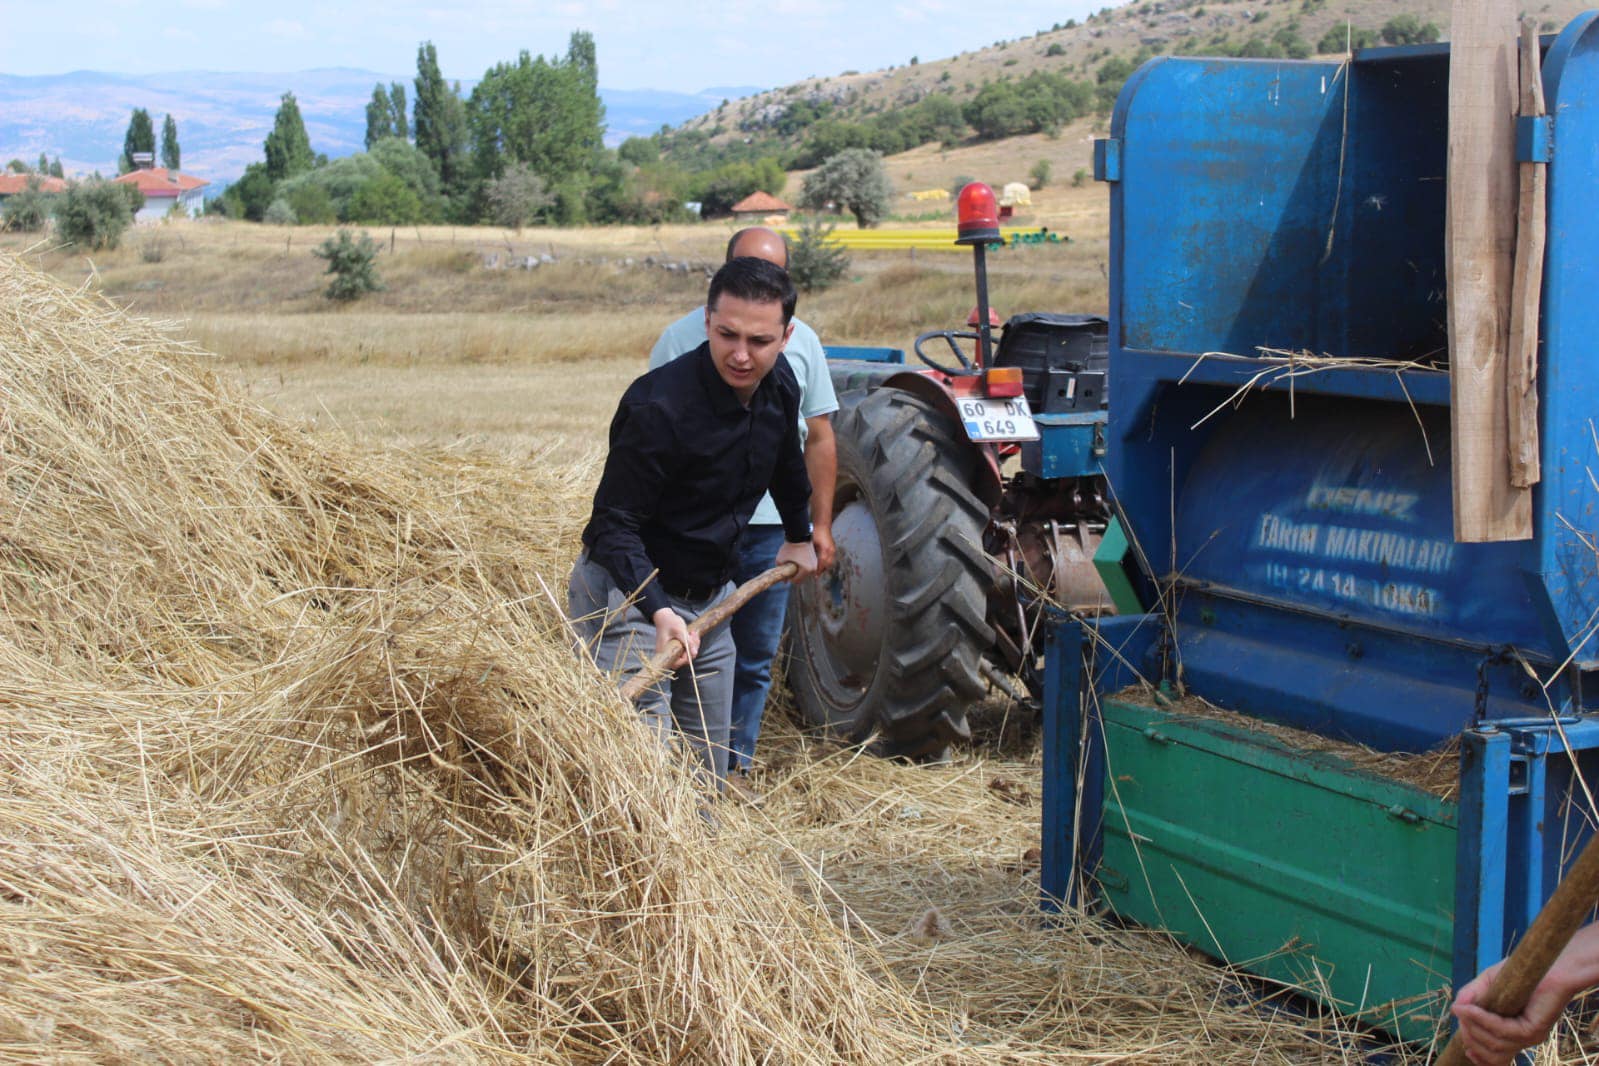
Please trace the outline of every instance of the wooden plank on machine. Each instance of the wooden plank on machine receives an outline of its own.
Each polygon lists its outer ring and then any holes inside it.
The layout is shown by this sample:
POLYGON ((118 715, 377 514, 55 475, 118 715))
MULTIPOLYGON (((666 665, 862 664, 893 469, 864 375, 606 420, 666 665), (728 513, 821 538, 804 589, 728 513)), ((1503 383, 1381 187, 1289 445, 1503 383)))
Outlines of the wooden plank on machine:
MULTIPOLYGON (((1537 417, 1538 401, 1536 377, 1538 334, 1546 223, 1546 163, 1524 159, 1518 162, 1518 210, 1507 371, 1508 426, 1512 485, 1522 489, 1540 480, 1541 471, 1537 417)), ((1523 17, 1519 52, 1520 112, 1522 119, 1541 117, 1545 113, 1539 40, 1536 19, 1523 17)))
POLYGON ((1454 526, 1457 541, 1474 542, 1526 539, 1532 535, 1531 490, 1511 484, 1507 372, 1518 184, 1514 139, 1517 108, 1517 9, 1507 0, 1453 0, 1451 32, 1446 243, 1451 390, 1454 526))

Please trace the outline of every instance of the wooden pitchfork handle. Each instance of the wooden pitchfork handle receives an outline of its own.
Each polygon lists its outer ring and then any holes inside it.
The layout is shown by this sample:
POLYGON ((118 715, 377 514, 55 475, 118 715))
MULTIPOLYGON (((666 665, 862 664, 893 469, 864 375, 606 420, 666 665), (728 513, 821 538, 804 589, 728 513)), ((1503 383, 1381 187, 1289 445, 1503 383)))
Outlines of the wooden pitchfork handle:
MULTIPOLYGON (((776 584, 797 575, 799 567, 795 562, 785 562, 744 583, 726 598, 691 622, 687 627, 691 633, 699 634, 722 623, 755 596, 776 584)), ((641 671, 621 686, 621 695, 630 702, 635 700, 656 681, 670 673, 671 665, 685 649, 681 641, 673 639, 664 650, 649 660, 641 671)))
MULTIPOLYGON (((1522 1013, 1535 989, 1599 899, 1599 835, 1592 837, 1504 964, 1479 1003, 1483 1008, 1502 1016, 1513 1017, 1522 1013)), ((1435 1066, 1470 1066, 1458 1030, 1435 1062, 1435 1066)))

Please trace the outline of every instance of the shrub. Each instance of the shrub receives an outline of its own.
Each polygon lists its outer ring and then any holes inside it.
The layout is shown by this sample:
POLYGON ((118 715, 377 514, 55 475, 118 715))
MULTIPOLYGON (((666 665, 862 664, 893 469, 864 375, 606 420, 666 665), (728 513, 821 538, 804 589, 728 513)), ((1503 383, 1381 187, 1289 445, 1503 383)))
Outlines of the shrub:
POLYGON ((1438 26, 1432 22, 1421 23, 1415 14, 1405 13, 1396 16, 1385 23, 1380 32, 1383 41, 1392 45, 1400 45, 1430 43, 1438 40, 1440 33, 1438 26))
POLYGON ((382 290, 383 286, 378 276, 374 261, 379 248, 364 231, 355 240, 348 229, 340 229, 335 236, 327 239, 313 251, 314 255, 329 262, 326 273, 334 276, 326 291, 327 298, 340 302, 352 301, 367 293, 382 290))
POLYGON ((1031 189, 1036 190, 1044 188, 1050 180, 1052 169, 1050 162, 1046 159, 1040 159, 1034 164, 1029 173, 1029 185, 1031 189))
POLYGON ((547 188, 542 178, 524 162, 515 162, 510 165, 501 176, 488 183, 485 190, 489 216, 497 225, 518 230, 530 223, 554 203, 556 199, 547 188))
POLYGON ((296 213, 285 198, 280 196, 271 202, 264 214, 263 221, 269 224, 288 226, 296 225, 297 219, 296 213))
POLYGON ((92 249, 116 248, 132 221, 133 212, 123 186, 105 180, 90 180, 72 186, 63 198, 57 211, 58 231, 65 241, 92 249))
POLYGON ((1335 54, 1344 53, 1346 49, 1357 50, 1375 45, 1378 39, 1377 32, 1369 29, 1355 28, 1340 24, 1329 28, 1318 41, 1316 49, 1319 54, 1335 54))
POLYGON ((1073 173, 1072 180, 1072 187, 1081 187, 1086 183, 1090 176, 1089 171, 1085 168, 1079 168, 1073 173))
POLYGON ((831 224, 824 224, 819 218, 811 217, 802 222, 795 240, 790 243, 788 271, 796 286, 807 293, 820 291, 832 285, 844 276, 850 265, 850 257, 843 247, 828 240, 835 227, 831 224))
POLYGON ((22 232, 37 232, 43 230, 50 214, 53 197, 43 192, 37 179, 28 182, 26 188, 5 201, 3 224, 0 228, 22 232))
POLYGON ((1054 57, 1063 56, 1067 50, 1060 42, 1056 42, 1049 45, 1045 53, 1045 57, 1054 57))
POLYGON ((965 186, 977 180, 977 179, 969 175, 962 174, 954 178, 949 189, 952 198, 958 198, 961 191, 965 186))

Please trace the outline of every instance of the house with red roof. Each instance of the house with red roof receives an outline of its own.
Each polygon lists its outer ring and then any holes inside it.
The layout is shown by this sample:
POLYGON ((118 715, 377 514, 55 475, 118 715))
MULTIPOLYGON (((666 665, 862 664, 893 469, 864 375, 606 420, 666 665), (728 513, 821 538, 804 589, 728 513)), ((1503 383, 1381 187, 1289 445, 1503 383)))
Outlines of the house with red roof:
POLYGON ((41 191, 45 193, 61 193, 67 190, 67 181, 57 177, 27 173, 0 172, 0 200, 27 190, 30 181, 37 181, 41 191))
POLYGON ((209 183, 196 177, 159 167, 139 167, 112 180, 118 183, 135 185, 145 197, 145 203, 135 216, 135 222, 158 220, 166 216, 175 206, 191 217, 198 215, 203 209, 203 190, 209 183))
POLYGON ((791 206, 765 191, 758 190, 731 206, 731 211, 735 219, 742 220, 775 216, 784 217, 792 210, 791 206))

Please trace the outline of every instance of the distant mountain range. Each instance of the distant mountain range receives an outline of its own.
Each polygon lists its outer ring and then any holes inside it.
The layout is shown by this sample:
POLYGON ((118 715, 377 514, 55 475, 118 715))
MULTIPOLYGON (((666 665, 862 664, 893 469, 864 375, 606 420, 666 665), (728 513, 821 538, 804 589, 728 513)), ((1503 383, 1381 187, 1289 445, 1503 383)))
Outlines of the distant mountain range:
MULTIPOLYGON (((364 150, 366 104, 376 83, 401 82, 411 97, 412 77, 343 68, 276 74, 191 71, 145 75, 80 71, 50 76, 0 76, 0 166, 14 157, 35 165, 41 152, 60 158, 67 174, 114 173, 132 109, 143 106, 151 115, 158 137, 165 115, 171 113, 177 125, 183 170, 221 185, 236 178, 249 163, 263 159, 262 145, 284 92, 294 91, 314 150, 335 158, 364 150)), ((629 136, 646 135, 709 111, 723 102, 760 91, 759 87, 714 87, 692 94, 647 90, 599 90, 606 109, 606 143, 614 146, 629 136)), ((471 83, 462 82, 462 93, 470 92, 471 83)))

